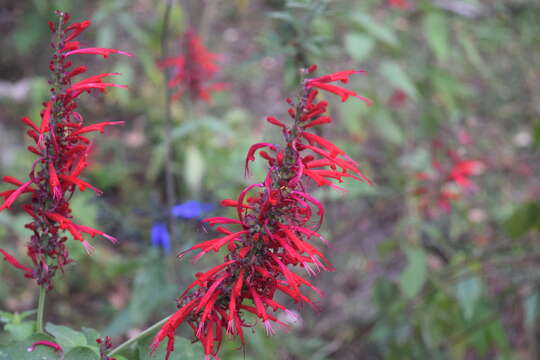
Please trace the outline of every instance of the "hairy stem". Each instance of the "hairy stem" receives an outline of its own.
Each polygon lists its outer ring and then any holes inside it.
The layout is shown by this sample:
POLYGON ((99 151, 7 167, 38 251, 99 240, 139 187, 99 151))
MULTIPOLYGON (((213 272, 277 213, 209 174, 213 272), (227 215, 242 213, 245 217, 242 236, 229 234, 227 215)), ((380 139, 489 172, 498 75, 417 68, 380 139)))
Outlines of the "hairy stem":
MULTIPOLYGON (((175 236, 174 218, 171 211, 176 202, 173 168, 172 149, 172 140, 171 135, 172 131, 171 108, 171 90, 168 85, 171 77, 170 69, 164 66, 163 73, 165 84, 165 107, 164 117, 165 125, 164 127, 165 135, 165 192, 167 209, 169 218, 168 219, 171 236, 174 240, 175 236)), ((172 0, 166 0, 166 7, 164 15, 163 27, 161 40, 162 54, 162 58, 165 59, 168 57, 168 46, 169 28, 170 16, 172 4, 172 0)))
POLYGON ((163 325, 171 317, 168 316, 143 331, 137 335, 129 339, 115 348, 110 351, 107 355, 109 356, 113 356, 119 353, 130 346, 130 345, 147 336, 151 334, 163 325))
POLYGON ((45 286, 41 286, 40 288, 38 301, 38 305, 36 323, 36 332, 39 333, 44 333, 44 318, 45 304, 46 290, 45 286))

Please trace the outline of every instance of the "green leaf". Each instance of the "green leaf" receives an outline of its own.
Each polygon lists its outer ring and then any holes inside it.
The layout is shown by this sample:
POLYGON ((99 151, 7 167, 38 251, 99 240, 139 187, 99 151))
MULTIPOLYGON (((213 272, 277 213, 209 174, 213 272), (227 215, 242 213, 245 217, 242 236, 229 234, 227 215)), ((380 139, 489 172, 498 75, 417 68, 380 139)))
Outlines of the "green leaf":
MULTIPOLYGON (((179 337, 175 337, 174 350, 169 360, 198 360, 203 358, 204 354, 202 350, 202 346, 198 343, 193 344, 187 339, 179 337)), ((150 344, 152 340, 152 337, 147 337, 138 343, 138 351, 139 355, 138 360, 147 360, 164 359, 166 354, 166 346, 167 342, 166 340, 162 342, 156 351, 155 355, 150 355, 150 344)))
POLYGON ((422 248, 416 247, 407 247, 405 251, 408 263, 400 277, 400 286, 402 291, 406 297, 411 298, 417 295, 422 288, 426 280, 427 264, 426 256, 422 248))
POLYGON ((54 342, 54 339, 47 335, 40 334, 36 334, 25 340, 9 344, 7 346, 0 348, 0 360, 58 360, 58 355, 55 350, 47 346, 36 346, 33 352, 28 351, 32 344, 36 342, 45 340, 54 342))
POLYGON ((540 221, 540 205, 533 202, 523 204, 516 209, 508 219, 504 222, 503 227, 508 235, 512 238, 517 238, 523 235, 527 232, 534 227, 539 225, 540 221))
POLYGON ((10 333, 12 338, 17 341, 21 341, 31 336, 34 331, 34 321, 26 321, 21 323, 12 323, 5 325, 4 330, 10 333))
POLYGON ((291 24, 295 24, 296 23, 296 19, 289 13, 285 12, 271 12, 267 15, 271 18, 278 19, 286 22, 291 24))
POLYGON ((198 192, 200 189, 205 171, 206 164, 204 158, 199 150, 196 146, 190 145, 185 150, 185 161, 183 175, 184 173, 184 178, 188 187, 191 192, 198 192))
POLYGON ((372 122, 373 126, 377 129, 378 133, 387 141, 393 144, 398 145, 402 144, 404 140, 404 135, 402 130, 387 111, 381 109, 374 114, 374 121, 372 122))
POLYGON ((92 348, 86 347, 78 346, 69 351, 65 356, 64 360, 99 360, 99 357, 95 350, 91 349, 92 348))
POLYGON ((54 336, 56 342, 63 347, 64 351, 68 351, 72 348, 79 346, 84 346, 88 344, 86 338, 84 334, 67 327, 53 324, 47 323, 45 328, 47 332, 54 336))
POLYGON ((5 323, 9 323, 13 321, 14 316, 15 315, 9 312, 1 311, 0 312, 0 321, 5 323))
POLYGON ((81 330, 84 335, 85 335, 87 342, 87 344, 92 345, 96 344, 96 339, 100 338, 101 337, 98 331, 94 329, 90 328, 83 327, 81 330))
POLYGON ((402 90, 409 95, 412 99, 417 100, 418 96, 418 92, 414 83, 400 65, 394 62, 387 61, 382 64, 380 71, 382 75, 386 78, 388 82, 397 88, 402 90))
POLYGON ((469 320, 472 318, 477 303, 480 298, 482 291, 482 284, 480 279, 476 276, 470 276, 458 282, 456 286, 456 297, 466 319, 469 320))
POLYGON ((364 61, 368 57, 375 46, 375 42, 372 37, 358 33, 350 33, 345 36, 345 47, 348 53, 355 61, 360 62, 364 61))
POLYGON ((443 60, 448 56, 449 50, 449 30, 447 20, 443 13, 437 11, 429 13, 424 19, 423 24, 423 30, 428 42, 438 59, 443 60))
POLYGON ((362 13, 358 13, 352 16, 352 20, 360 25, 368 32, 380 41, 388 45, 396 48, 399 43, 398 39, 394 32, 390 27, 383 25, 383 23, 377 22, 367 15, 362 13))

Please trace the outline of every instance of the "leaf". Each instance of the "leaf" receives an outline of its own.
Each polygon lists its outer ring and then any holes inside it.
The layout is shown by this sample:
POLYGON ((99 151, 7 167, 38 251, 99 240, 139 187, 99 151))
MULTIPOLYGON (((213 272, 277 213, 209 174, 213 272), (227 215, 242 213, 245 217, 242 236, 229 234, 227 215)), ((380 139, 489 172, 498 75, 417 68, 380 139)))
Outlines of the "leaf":
POLYGON ((291 24, 295 24, 296 23, 296 19, 289 13, 285 12, 271 12, 267 15, 271 18, 278 19, 286 22, 291 24))
POLYGON ((398 145, 402 144, 404 140, 404 135, 402 130, 387 111, 381 109, 374 114, 375 121, 372 122, 373 126, 377 129, 378 133, 387 141, 393 144, 398 145))
POLYGON ((397 88, 402 90, 409 95, 412 99, 417 100, 418 96, 418 92, 414 83, 400 65, 394 62, 386 61, 381 66, 380 72, 387 80, 391 84, 397 88))
POLYGON ((64 360, 99 360, 99 358, 98 353, 94 350, 88 347, 86 347, 78 346, 69 351, 65 356, 64 360))
POLYGON ((418 247, 407 247, 405 250, 408 262, 400 277, 400 286, 402 291, 406 297, 411 298, 417 295, 422 288, 426 280, 427 264, 426 256, 423 250, 418 247))
MULTIPOLYGON (((179 337, 175 337, 174 350, 169 360, 198 360, 204 358, 204 354, 202 350, 202 346, 198 343, 193 344, 187 339, 179 337)), ((166 345, 167 341, 162 342, 156 351, 155 355, 150 355, 150 344, 152 340, 151 335, 138 343, 138 360, 149 360, 164 359, 166 352, 166 345)))
POLYGON ((81 332, 85 335, 87 342, 87 344, 92 345, 96 344, 96 339, 100 338, 101 337, 98 331, 94 329, 90 328, 82 327, 81 332))
POLYGON ((379 22, 375 22, 372 18, 365 14, 358 13, 352 16, 352 20, 356 22, 364 28, 368 32, 380 41, 388 45, 394 47, 398 47, 399 43, 398 39, 394 32, 391 28, 386 26, 379 22))
POLYGON ((82 333, 74 330, 68 327, 47 323, 45 328, 47 332, 54 336, 56 342, 63 347, 64 351, 68 351, 72 348, 79 346, 84 346, 88 344, 86 338, 86 336, 82 333))
POLYGON ((34 331, 34 321, 26 321, 19 323, 12 323, 5 325, 4 330, 10 333, 12 338, 17 341, 21 341, 31 336, 34 331))
POLYGON ((472 318, 477 303, 480 298, 482 291, 482 284, 480 279, 476 276, 470 276, 458 282, 456 286, 456 297, 466 319, 469 320, 472 318))
POLYGON ((0 311, 0 321, 6 323, 12 322, 14 317, 14 314, 10 313, 11 312, 0 311))
POLYGON ((361 62, 369 56, 375 45, 375 42, 372 37, 358 33, 350 33, 345 36, 345 47, 350 56, 357 62, 361 62))
POLYGON ((503 227, 507 234, 512 238, 517 238, 523 235, 527 232, 534 227, 539 225, 540 221, 540 205, 534 202, 530 202, 521 205, 516 209, 508 219, 504 222, 503 227))
POLYGON ((205 170, 206 165, 205 160, 198 148, 196 146, 190 145, 185 150, 185 157, 184 170, 183 172, 186 183, 190 191, 195 193, 200 190, 205 170))
POLYGON ((431 47, 438 59, 443 60, 448 56, 449 50, 449 32, 447 20, 443 13, 437 11, 435 12, 431 12, 424 18, 423 25, 423 30, 429 45, 431 47))
POLYGON ((58 360, 58 355, 53 348, 45 346, 36 346, 33 352, 28 352, 28 350, 34 342, 46 340, 55 342, 53 338, 47 335, 40 334, 36 334, 25 340, 9 344, 7 346, 0 348, 0 360, 58 360))

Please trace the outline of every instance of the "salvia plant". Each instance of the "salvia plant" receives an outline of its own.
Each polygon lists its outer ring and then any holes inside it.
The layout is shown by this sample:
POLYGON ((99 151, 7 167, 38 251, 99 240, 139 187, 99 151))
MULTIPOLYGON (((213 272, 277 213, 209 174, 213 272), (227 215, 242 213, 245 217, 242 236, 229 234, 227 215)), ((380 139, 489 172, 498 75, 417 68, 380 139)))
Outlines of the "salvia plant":
MULTIPOLYGON (((10 208, 18 197, 28 194, 21 207, 31 217, 31 221, 24 226, 33 232, 27 245, 27 254, 31 263, 25 265, 1 248, 0 250, 7 262, 24 272, 26 277, 33 279, 44 289, 50 290, 53 286, 53 276, 72 261, 65 244, 69 237, 81 243, 87 252, 91 254, 93 248, 84 235, 92 237, 100 235, 114 243, 117 239, 101 231, 75 222, 70 205, 70 201, 77 190, 82 191, 90 189, 100 196, 101 191, 82 179, 82 173, 88 165, 92 144, 87 135, 93 132, 103 132, 107 126, 123 124, 122 121, 96 123, 88 125, 77 109, 80 96, 93 91, 103 92, 110 87, 126 88, 126 86, 108 82, 104 79, 119 73, 104 73, 81 79, 81 75, 87 73, 87 66, 77 66, 76 62, 84 55, 98 55, 106 58, 113 54, 133 56, 129 53, 113 49, 90 47, 82 47, 77 39, 92 23, 87 20, 80 22, 69 23, 69 14, 58 11, 59 20, 56 24, 49 21, 49 27, 53 35, 51 46, 54 51, 49 67, 51 72, 50 87, 50 98, 44 102, 39 126, 29 118, 24 117, 20 120, 28 126, 27 133, 34 143, 27 149, 38 157, 32 165, 27 180, 20 180, 7 175, 2 178, 4 182, 14 185, 15 189, 9 190, 0 194, 4 199, 0 211, 10 208)), ((41 325, 38 320, 38 330, 42 330, 41 325)))
POLYGON ((187 29, 179 41, 180 54, 176 56, 166 58, 158 63, 159 67, 172 69, 173 73, 171 78, 168 82, 168 86, 175 92, 172 95, 173 100, 179 99, 186 93, 192 101, 202 100, 208 102, 210 101, 212 92, 223 90, 226 86, 225 83, 213 81, 220 68, 217 63, 218 58, 218 54, 212 53, 206 48, 198 34, 192 29, 187 29))
MULTIPOLYGON (((316 308, 316 303, 302 291, 307 287, 322 296, 322 292, 302 276, 293 271, 293 267, 300 267, 310 276, 322 270, 329 271, 334 268, 320 249, 312 243, 313 238, 325 244, 325 239, 317 231, 324 220, 324 206, 309 193, 310 185, 342 189, 332 181, 343 182, 344 177, 370 183, 355 163, 345 152, 330 141, 309 130, 316 126, 333 121, 327 114, 328 101, 318 101, 319 89, 335 94, 345 101, 351 96, 370 101, 350 90, 335 84, 348 82, 350 76, 364 71, 348 70, 323 76, 303 79, 297 99, 287 99, 292 124, 288 125, 272 116, 266 121, 280 128, 284 139, 283 144, 257 143, 249 148, 244 171, 249 172, 249 164, 257 154, 268 163, 268 171, 264 181, 246 187, 236 199, 224 199, 220 205, 235 208, 236 218, 216 217, 204 219, 220 236, 196 245, 179 254, 179 258, 190 252, 198 252, 193 259, 197 260, 209 252, 226 251, 223 263, 203 273, 197 273, 196 278, 178 299, 178 311, 171 316, 154 338, 151 348, 156 349, 163 340, 167 339, 167 360, 174 349, 174 333, 181 323, 186 322, 193 330, 196 337, 203 347, 206 359, 216 358, 225 333, 238 336, 244 345, 243 328, 254 326, 246 318, 250 313, 260 319, 269 335, 274 333, 273 323, 288 327, 278 316, 279 311, 294 317, 294 313, 276 300, 277 293, 282 293, 298 304, 306 303, 316 308)), ((317 69, 312 66, 303 73, 308 75, 317 69)))

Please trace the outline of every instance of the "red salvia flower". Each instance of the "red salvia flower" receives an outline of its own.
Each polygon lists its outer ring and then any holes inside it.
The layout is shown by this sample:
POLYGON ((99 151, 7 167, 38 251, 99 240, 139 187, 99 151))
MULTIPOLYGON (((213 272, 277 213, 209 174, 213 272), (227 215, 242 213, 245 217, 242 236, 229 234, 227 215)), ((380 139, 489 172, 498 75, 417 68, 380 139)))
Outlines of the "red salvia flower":
POLYGON ((169 82, 168 87, 176 90, 173 95, 173 99, 177 99, 188 93, 190 97, 193 101, 201 100, 209 102, 211 99, 211 92, 223 90, 227 85, 219 82, 213 83, 211 82, 219 70, 217 63, 218 55, 209 51, 203 44, 201 39, 192 29, 188 29, 184 34, 180 42, 180 49, 182 49, 182 53, 176 57, 167 58, 157 64, 162 68, 173 68, 174 72, 172 77, 169 82))
POLYGON ((408 0, 388 0, 388 5, 393 8, 400 9, 407 9, 411 7, 411 5, 408 0))
POLYGON ((473 191, 477 188, 469 177, 482 173, 485 167, 484 163, 478 160, 473 160, 465 159, 453 150, 445 150, 443 146, 440 142, 435 141, 433 147, 433 152, 436 157, 432 162, 432 171, 428 173, 424 172, 417 173, 416 176, 423 184, 416 189, 415 193, 420 197, 419 202, 419 208, 422 213, 429 217, 434 217, 439 210, 445 213, 449 213, 452 208, 452 202, 460 198, 464 191, 473 191), (443 156, 441 156, 441 149, 443 156))
MULTIPOLYGON (((216 359, 224 334, 237 335, 244 345, 243 328, 254 326, 245 321, 245 313, 251 313, 260 319, 269 335, 274 334, 274 323, 286 327, 278 318, 276 311, 291 314, 290 310, 275 300, 277 293, 283 293, 298 304, 306 303, 314 307, 316 303, 303 293, 306 287, 321 296, 322 292, 304 277, 293 271, 293 267, 303 268, 308 275, 314 275, 321 270, 332 271, 333 267, 321 250, 312 241, 327 242, 317 231, 323 220, 325 207, 307 192, 311 185, 337 187, 334 181, 343 182, 344 177, 369 182, 358 168, 358 164, 348 157, 345 152, 326 139, 307 130, 312 127, 333 121, 326 115, 328 102, 317 100, 318 90, 326 91, 339 96, 345 101, 350 95, 370 103, 370 100, 333 83, 338 82, 346 83, 351 75, 363 72, 350 70, 304 80, 297 102, 287 99, 292 108, 288 111, 295 120, 290 126, 273 117, 267 118, 268 122, 280 128, 285 140, 283 145, 264 143, 255 144, 248 150, 245 168, 246 172, 257 154, 268 163, 268 172, 263 182, 247 186, 236 199, 223 200, 221 205, 236 208, 236 219, 221 217, 208 218, 202 221, 223 235, 196 245, 183 252, 179 256, 195 251, 194 261, 212 251, 222 251, 226 253, 223 263, 205 272, 196 274, 196 280, 192 282, 178 300, 178 310, 159 331, 152 342, 154 352, 163 340, 167 339, 167 360, 174 349, 174 334, 180 323, 187 322, 202 345, 205 353, 205 359, 216 359)), ((317 67, 311 66, 306 73, 314 71, 317 67)))
POLYGON ((2 177, 4 182, 14 185, 15 189, 0 193, 4 200, 0 207, 0 211, 11 207, 15 200, 25 193, 29 193, 30 197, 22 204, 22 209, 32 217, 32 221, 25 226, 33 232, 26 251, 32 262, 33 268, 22 265, 12 256, 0 248, 6 262, 25 272, 25 276, 35 279, 39 285, 52 287, 52 279, 56 271, 71 262, 65 243, 64 229, 68 231, 73 239, 80 241, 87 251, 91 253, 92 247, 82 235, 87 234, 93 237, 100 234, 114 243, 116 239, 100 231, 73 222, 69 200, 78 187, 81 192, 89 188, 98 194, 102 192, 80 178, 80 174, 88 164, 87 159, 90 149, 90 141, 84 134, 97 131, 103 133, 106 126, 124 124, 120 121, 85 125, 83 117, 76 111, 78 97, 85 92, 103 91, 108 87, 117 87, 126 88, 126 86, 102 81, 107 77, 118 73, 104 73, 73 82, 74 78, 86 72, 87 68, 83 66, 73 68, 73 60, 84 54, 96 54, 106 57, 110 54, 119 54, 131 56, 131 54, 114 49, 94 48, 81 48, 79 42, 74 40, 91 24, 88 20, 68 25, 69 14, 58 12, 60 20, 57 26, 50 21, 49 26, 53 34, 54 40, 51 44, 55 51, 49 66, 52 73, 50 100, 44 103, 39 127, 26 116, 20 120, 29 127, 27 133, 35 143, 27 149, 38 156, 31 168, 28 182, 23 182, 8 176, 2 177))

